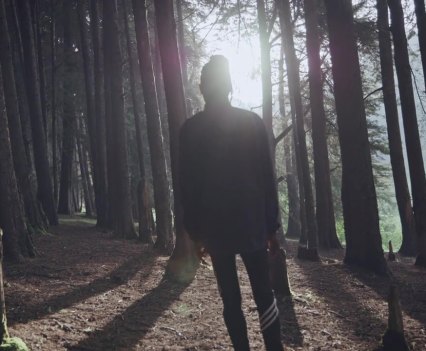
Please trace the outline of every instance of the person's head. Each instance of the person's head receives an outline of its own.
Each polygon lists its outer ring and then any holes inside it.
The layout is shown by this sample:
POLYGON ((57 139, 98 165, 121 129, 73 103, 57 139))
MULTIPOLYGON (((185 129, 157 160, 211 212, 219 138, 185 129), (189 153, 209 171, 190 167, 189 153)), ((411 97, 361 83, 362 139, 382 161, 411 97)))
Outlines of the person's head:
POLYGON ((206 103, 220 103, 229 100, 229 95, 232 91, 232 86, 228 60, 222 55, 212 55, 208 63, 204 65, 201 72, 200 89, 206 103))

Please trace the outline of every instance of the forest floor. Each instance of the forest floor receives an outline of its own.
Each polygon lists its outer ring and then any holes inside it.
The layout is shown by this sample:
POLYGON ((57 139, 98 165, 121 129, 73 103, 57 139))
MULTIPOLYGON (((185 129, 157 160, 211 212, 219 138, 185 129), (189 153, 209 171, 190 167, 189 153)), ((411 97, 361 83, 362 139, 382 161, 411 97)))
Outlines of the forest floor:
MULTIPOLYGON (((167 257, 155 254, 149 246, 135 242, 116 240, 108 233, 99 232, 93 227, 94 222, 81 217, 73 218, 62 218, 59 226, 51 229, 50 233, 34 238, 40 256, 18 265, 6 265, 6 301, 11 336, 20 336, 33 351, 82 350, 122 351, 139 350, 232 350, 222 317, 222 307, 213 273, 206 265, 200 268, 193 282, 185 287, 162 279, 167 257)), ((387 279, 342 265, 342 251, 322 253, 322 263, 305 262, 295 258, 296 242, 289 242, 288 255, 288 268, 293 298, 279 302, 283 341, 287 350, 377 350, 387 323, 387 297, 389 286, 387 279)), ((426 350, 426 271, 414 267, 411 260, 399 258, 398 262, 391 263, 390 267, 400 283, 401 297, 407 340, 414 351, 426 350)), ((245 314, 247 319, 252 350, 264 350, 258 324, 258 319, 246 274, 239 260, 245 314)))

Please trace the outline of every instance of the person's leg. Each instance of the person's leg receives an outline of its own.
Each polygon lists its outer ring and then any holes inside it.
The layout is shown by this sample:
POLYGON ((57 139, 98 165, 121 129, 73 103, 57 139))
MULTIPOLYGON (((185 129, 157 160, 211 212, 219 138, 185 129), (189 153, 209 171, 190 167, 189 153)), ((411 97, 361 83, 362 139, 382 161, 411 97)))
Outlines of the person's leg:
POLYGON ((256 303, 260 319, 260 324, 267 351, 280 351, 284 349, 281 342, 279 313, 269 278, 269 267, 267 250, 263 249, 252 253, 246 253, 241 255, 249 276, 255 302, 256 303))
POLYGON ((223 313, 226 326, 232 342, 233 346, 236 351, 246 351, 250 350, 249 345, 246 322, 241 307, 241 295, 237 272, 236 266, 235 255, 211 255, 213 266, 217 281, 220 294, 223 301, 224 308, 223 313))

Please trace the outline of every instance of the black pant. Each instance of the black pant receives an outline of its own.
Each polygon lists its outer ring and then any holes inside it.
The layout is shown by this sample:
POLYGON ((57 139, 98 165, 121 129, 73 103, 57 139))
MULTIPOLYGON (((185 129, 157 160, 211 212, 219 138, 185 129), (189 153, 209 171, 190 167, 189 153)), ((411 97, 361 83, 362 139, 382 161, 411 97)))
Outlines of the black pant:
MULTIPOLYGON (((268 255, 266 248, 252 253, 241 254, 245 266, 248 274, 259 316, 263 337, 267 351, 282 351, 283 347, 280 340, 280 325, 276 303, 269 279, 268 255)), ((241 295, 236 266, 236 256, 232 254, 216 254, 211 255, 213 266, 224 306, 224 318, 234 349, 238 351, 250 351, 246 323, 241 307, 241 295)))

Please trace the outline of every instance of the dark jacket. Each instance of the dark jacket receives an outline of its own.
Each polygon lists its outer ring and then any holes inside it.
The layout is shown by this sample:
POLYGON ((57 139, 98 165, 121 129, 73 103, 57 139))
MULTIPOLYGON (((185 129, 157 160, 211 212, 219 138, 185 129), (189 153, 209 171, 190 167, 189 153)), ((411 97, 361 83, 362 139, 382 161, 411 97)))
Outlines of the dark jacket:
POLYGON ((252 112, 229 106, 217 108, 207 108, 186 121, 181 129, 180 138, 180 180, 185 227, 193 241, 201 241, 209 253, 235 253, 250 252, 266 247, 268 236, 274 235, 278 227, 278 203, 275 180, 273 171, 266 130, 262 119, 252 112))

